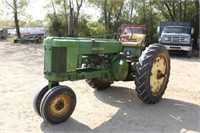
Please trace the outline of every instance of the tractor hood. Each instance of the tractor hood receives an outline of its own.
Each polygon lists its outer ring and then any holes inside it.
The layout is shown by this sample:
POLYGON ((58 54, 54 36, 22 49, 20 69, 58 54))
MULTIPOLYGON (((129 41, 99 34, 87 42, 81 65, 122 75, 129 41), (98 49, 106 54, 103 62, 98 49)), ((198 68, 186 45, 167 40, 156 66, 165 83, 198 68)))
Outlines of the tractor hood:
POLYGON ((145 36, 147 35, 143 34, 133 34, 133 36, 132 34, 130 38, 133 39, 145 39, 145 36))

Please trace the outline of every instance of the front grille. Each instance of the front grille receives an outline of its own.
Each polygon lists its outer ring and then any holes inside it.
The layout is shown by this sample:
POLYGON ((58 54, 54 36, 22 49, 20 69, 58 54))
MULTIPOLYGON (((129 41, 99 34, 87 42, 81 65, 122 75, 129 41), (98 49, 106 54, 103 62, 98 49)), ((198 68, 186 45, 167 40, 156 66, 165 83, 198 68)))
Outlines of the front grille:
POLYGON ((171 38, 172 42, 180 42, 180 37, 173 37, 171 38))
POLYGON ((189 41, 187 37, 173 37, 172 35, 171 40, 171 42, 188 42, 189 41))
POLYGON ((60 73, 65 72, 66 72, 66 53, 67 49, 62 47, 58 48, 57 47, 53 47, 52 50, 52 66, 51 64, 52 68, 52 72, 60 73))

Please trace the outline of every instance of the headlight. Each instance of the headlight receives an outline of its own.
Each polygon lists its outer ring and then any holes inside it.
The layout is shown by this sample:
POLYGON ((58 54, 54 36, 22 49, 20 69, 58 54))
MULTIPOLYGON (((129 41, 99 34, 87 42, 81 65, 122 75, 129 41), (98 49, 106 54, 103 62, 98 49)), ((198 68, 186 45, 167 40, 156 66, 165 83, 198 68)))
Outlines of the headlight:
POLYGON ((189 40, 189 38, 183 38, 183 41, 188 42, 189 40))
POLYGON ((162 39, 165 41, 169 41, 170 39, 170 37, 163 36, 162 39))
POLYGON ((120 41, 125 42, 129 41, 128 40, 127 38, 121 38, 120 41))
POLYGON ((131 51, 128 51, 127 49, 126 54, 128 56, 132 55, 131 54, 131 51))

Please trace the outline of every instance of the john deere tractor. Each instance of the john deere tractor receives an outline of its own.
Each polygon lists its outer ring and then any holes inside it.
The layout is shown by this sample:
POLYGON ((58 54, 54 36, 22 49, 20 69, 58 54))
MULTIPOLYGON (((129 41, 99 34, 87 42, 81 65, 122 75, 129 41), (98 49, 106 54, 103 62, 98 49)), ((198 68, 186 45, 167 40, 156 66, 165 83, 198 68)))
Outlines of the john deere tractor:
POLYGON ((39 90, 38 91, 35 96, 33 105, 37 114, 47 121, 54 124, 63 122, 69 118, 75 109, 76 103, 76 96, 74 92, 70 87, 61 85, 58 83, 65 81, 76 81, 85 79, 88 84, 93 88, 99 90, 108 89, 116 81, 135 81, 136 91, 139 98, 145 103, 150 104, 154 104, 160 101, 166 89, 168 82, 170 71, 170 60, 168 52, 163 45, 153 44, 144 48, 144 45, 137 47, 133 44, 127 45, 127 43, 122 42, 112 39, 103 39, 81 38, 69 38, 47 37, 44 41, 44 77, 48 80, 48 84, 39 90))

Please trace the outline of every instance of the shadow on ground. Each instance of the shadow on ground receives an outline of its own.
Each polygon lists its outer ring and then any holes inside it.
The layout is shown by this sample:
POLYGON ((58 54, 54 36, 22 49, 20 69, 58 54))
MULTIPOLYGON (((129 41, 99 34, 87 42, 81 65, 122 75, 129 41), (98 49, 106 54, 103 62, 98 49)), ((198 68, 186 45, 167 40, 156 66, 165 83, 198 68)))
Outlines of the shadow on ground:
MULTIPOLYGON (((137 98, 135 90, 127 88, 113 86, 103 91, 94 91, 94 95, 100 100, 106 104, 117 107, 119 108, 118 112, 109 120, 101 123, 101 125, 94 129, 89 128, 89 126, 81 123, 77 120, 70 118, 66 121, 60 124, 54 125, 44 122, 41 125, 41 130, 46 133, 57 132, 117 132, 150 132, 154 133, 161 132, 167 133, 172 132, 185 132, 189 131, 200 132, 199 124, 200 125, 199 115, 200 106, 182 101, 170 99, 163 99, 158 103, 154 105, 148 105, 143 103, 137 98)), ((84 116, 86 120, 88 117, 84 116)), ((97 115, 93 117, 98 117, 97 115)))
POLYGON ((170 57, 173 58, 182 60, 187 61, 193 61, 191 62, 196 61, 194 62, 199 61, 200 57, 200 51, 195 50, 194 49, 190 58, 187 57, 187 53, 184 51, 169 51, 170 57))

